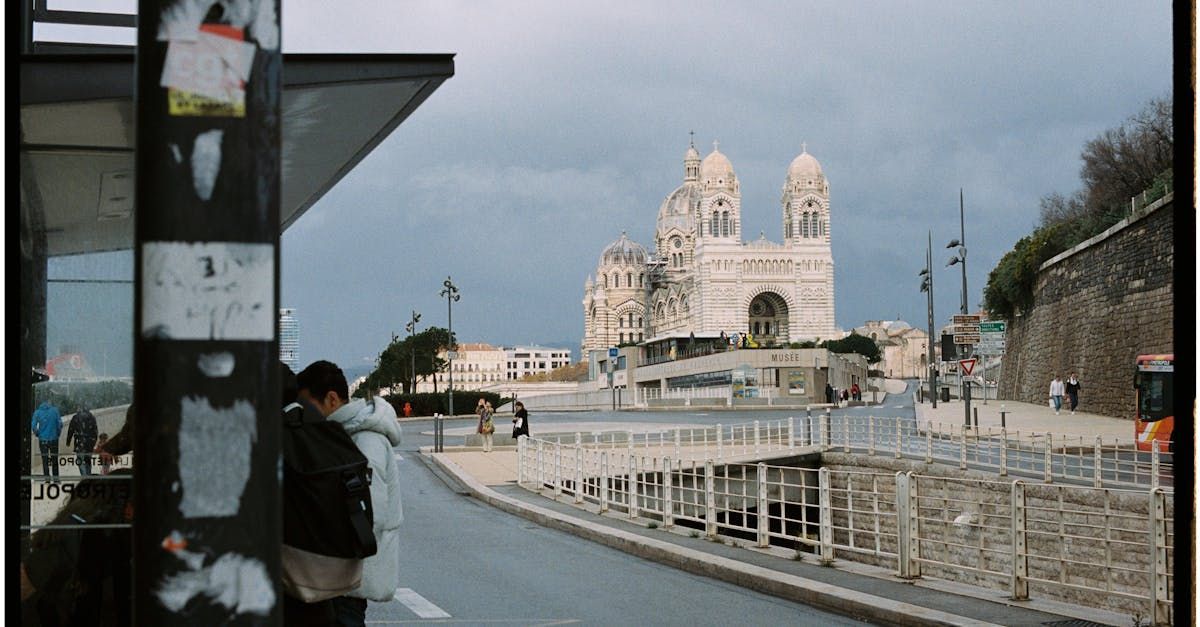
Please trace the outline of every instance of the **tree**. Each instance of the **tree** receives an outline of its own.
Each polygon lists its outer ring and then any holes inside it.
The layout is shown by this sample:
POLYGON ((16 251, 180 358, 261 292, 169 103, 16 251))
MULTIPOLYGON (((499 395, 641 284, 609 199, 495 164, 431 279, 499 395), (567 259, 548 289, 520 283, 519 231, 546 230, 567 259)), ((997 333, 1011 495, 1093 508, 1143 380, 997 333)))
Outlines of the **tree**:
POLYGON ((869 364, 879 362, 882 356, 880 350, 873 340, 864 336, 858 335, 855 331, 851 331, 850 335, 842 339, 836 340, 827 340, 820 346, 837 354, 856 353, 864 356, 869 364))
MULTIPOLYGON (((378 357, 376 367, 367 377, 360 389, 364 392, 355 396, 361 396, 381 388, 390 388, 395 392, 397 385, 407 394, 413 391, 416 381, 423 376, 428 377, 444 370, 447 362, 438 357, 438 353, 450 346, 453 339, 446 328, 431 327, 422 332, 402 338, 394 337, 378 357)), ((434 383, 436 393, 436 377, 434 383)))

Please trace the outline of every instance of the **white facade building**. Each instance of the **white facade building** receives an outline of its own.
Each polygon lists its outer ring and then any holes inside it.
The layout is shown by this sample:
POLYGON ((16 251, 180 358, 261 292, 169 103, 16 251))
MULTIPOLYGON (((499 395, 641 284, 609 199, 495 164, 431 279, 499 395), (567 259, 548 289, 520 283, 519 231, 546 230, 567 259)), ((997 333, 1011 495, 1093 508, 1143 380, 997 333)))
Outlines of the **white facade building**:
POLYGON ((571 364, 571 349, 534 346, 505 347, 506 359, 506 380, 518 380, 530 374, 547 373, 557 368, 571 364))
MULTIPOLYGON (((457 355, 451 365, 455 390, 477 390, 506 379, 506 355, 505 350, 485 343, 462 343, 457 346, 457 355)), ((445 390, 450 378, 448 372, 440 372, 436 374, 438 390, 445 390)), ((418 385, 418 391, 425 392, 432 391, 433 387, 432 383, 418 385)), ((440 351, 438 357, 445 360, 447 356, 445 351, 440 351)))
POLYGON ((883 372, 886 378, 918 378, 927 376, 928 348, 928 334, 902 321, 867 321, 864 325, 853 329, 857 334, 874 340, 881 352, 881 361, 872 367, 883 372))
POLYGON ((299 343, 298 326, 294 308, 280 308, 279 315, 278 328, 280 360, 294 372, 301 370, 299 366, 298 347, 299 343))
POLYGON ((702 160, 693 145, 685 153, 683 183, 662 202, 658 213, 653 254, 624 234, 601 252, 595 278, 587 278, 583 301, 585 326, 582 353, 627 343, 649 342, 662 337, 750 333, 757 343, 768 345, 838 337, 834 319, 834 278, 831 248, 831 216, 828 183, 817 160, 804 150, 788 166, 780 200, 782 244, 766 240, 765 235, 749 242, 743 241, 740 186, 730 160, 714 146, 714 150, 702 160))

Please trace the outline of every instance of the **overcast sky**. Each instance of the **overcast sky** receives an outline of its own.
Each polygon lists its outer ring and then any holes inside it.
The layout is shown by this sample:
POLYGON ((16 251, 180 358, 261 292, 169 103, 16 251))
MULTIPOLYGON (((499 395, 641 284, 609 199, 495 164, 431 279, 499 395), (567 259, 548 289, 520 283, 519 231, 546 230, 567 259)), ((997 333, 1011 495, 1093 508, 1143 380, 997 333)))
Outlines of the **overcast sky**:
MULTIPOLYGON (((704 2, 532 2, 376 1, 302 2, 283 0, 283 44, 287 52, 455 53, 455 74, 364 160, 282 235, 282 306, 298 309, 302 365, 323 357, 348 367, 367 365, 406 324, 411 310, 422 312, 421 328, 446 325, 446 301, 437 294, 449 274, 462 291, 453 313, 459 341, 557 344, 578 350, 583 325, 582 284, 595 271, 600 251, 623 232, 651 248, 656 215, 662 199, 681 183, 690 130, 702 155, 718 140, 741 182, 744 237, 781 241, 780 194, 788 165, 806 143, 830 181, 836 324, 845 330, 875 319, 900 319, 925 328, 925 297, 918 289, 928 230, 933 230, 938 324, 959 309, 960 268, 947 268, 945 243, 959 235, 958 189, 964 189, 970 306, 979 308, 987 275, 1002 255, 1036 226, 1041 196, 1078 190, 1079 154, 1084 142, 1127 119, 1153 97, 1171 96, 1172 79, 1171 7, 1168 2, 704 2)), ((102 357, 109 371, 123 369, 131 357, 125 341, 102 357)), ((80 336, 55 317, 50 328, 50 349, 80 336)), ((59 299, 82 297, 52 289, 51 312, 59 299)))
POLYGON ((612 4, 549 2, 439 2, 284 3, 284 50, 300 52, 454 52, 456 72, 409 119, 283 235, 282 304, 299 309, 302 362, 326 357, 348 364, 376 356, 394 332, 401 334, 412 308, 422 313, 421 327, 446 324, 446 301, 438 296, 442 280, 452 275, 463 296, 454 306, 454 328, 460 340, 498 343, 567 342, 576 350, 582 336, 582 287, 603 248, 623 231, 651 248, 657 210, 664 197, 681 183, 689 130, 704 155, 718 139, 741 181, 744 236, 781 241, 780 188, 803 141, 822 165, 830 184, 837 325, 847 330, 870 319, 902 319, 923 328, 927 309, 916 278, 924 263, 927 231, 933 230, 938 323, 959 307, 961 276, 944 245, 959 234, 959 188, 965 197, 969 303, 979 307, 987 274, 1006 251, 1037 224, 1039 197, 1077 190, 1082 143, 1133 115, 1149 98, 1172 94, 1171 4, 1116 2, 827 2, 633 2, 612 4))

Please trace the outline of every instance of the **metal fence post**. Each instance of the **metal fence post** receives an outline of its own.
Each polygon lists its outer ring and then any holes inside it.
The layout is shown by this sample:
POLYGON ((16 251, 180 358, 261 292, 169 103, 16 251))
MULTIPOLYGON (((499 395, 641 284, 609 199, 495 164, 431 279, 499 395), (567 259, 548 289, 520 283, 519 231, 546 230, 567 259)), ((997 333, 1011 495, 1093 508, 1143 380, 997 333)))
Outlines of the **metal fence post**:
POLYGON ((816 443, 817 438, 814 435, 816 431, 816 425, 813 420, 811 412, 811 406, 806 406, 806 418, 805 423, 808 434, 807 445, 811 446, 816 443))
POLYGON ((895 458, 900 459, 902 455, 903 445, 903 431, 900 417, 895 417, 894 422, 896 433, 896 447, 895 458))
POLYGON ((769 546, 769 508, 767 498, 768 489, 767 478, 767 468, 765 463, 757 463, 756 476, 758 489, 757 494, 757 539, 759 548, 765 548, 769 546))
POLYGON ((960 429, 960 469, 966 469, 967 467, 966 439, 968 426, 964 424, 960 429))
POLYGON ((828 450, 831 446, 831 428, 829 412, 827 412, 818 416, 818 432, 819 444, 822 451, 828 450))
POLYGON ((718 530, 716 518, 715 485, 715 472, 713 460, 706 460, 705 465, 705 489, 706 527, 705 531, 708 538, 716 538, 718 530))
POLYGON ((1011 496, 1012 513, 1011 518, 1012 549, 1011 562, 1011 595, 1013 600, 1028 600, 1028 575, 1025 496, 1024 484, 1019 479, 1013 481, 1011 496))
POLYGON ((820 543, 820 562, 825 565, 831 564, 834 560, 831 493, 830 473, 828 468, 823 467, 818 470, 818 478, 820 521, 819 529, 820 543))
POLYGON ((795 430, 794 417, 789 416, 788 421, 788 450, 794 450, 795 446, 795 430))
POLYGON ((639 464, 636 455, 630 455, 628 464, 629 474, 627 483, 629 495, 628 502, 628 511, 630 519, 638 517, 638 499, 639 485, 638 468, 639 464))
POLYGON ((1150 542, 1152 551, 1151 562, 1151 590, 1152 618, 1153 624, 1168 624, 1171 602, 1168 584, 1168 576, 1166 508, 1167 497, 1164 491, 1157 486, 1150 490, 1150 542))
POLYGON ((908 492, 908 487, 910 478, 908 474, 899 470, 895 475, 895 488, 897 523, 897 576, 903 578, 910 578, 911 561, 909 547, 911 542, 910 519, 910 502, 908 492))
POLYGON ((1151 440, 1151 477, 1150 484, 1152 488, 1158 488, 1160 481, 1160 441, 1156 439, 1151 440))
POLYGON ((1093 452, 1093 486, 1099 488, 1103 486, 1102 469, 1103 462, 1102 451, 1102 436, 1096 435, 1095 444, 1093 452))
POLYGON ((681 437, 681 433, 679 429, 676 429, 674 435, 674 459, 680 459, 681 437))
POLYGON ((908 526, 909 538, 909 576, 914 578, 921 577, 922 573, 920 558, 920 540, 919 481, 912 471, 906 473, 908 477, 908 495, 909 522, 908 526))
POLYGON ((1000 431, 1002 441, 1000 451, 1000 463, 999 476, 1007 476, 1007 435, 1006 428, 1002 427, 1000 431))
POLYGON ((577 445, 575 449, 574 495, 574 503, 579 504, 583 502, 583 455, 583 450, 581 446, 577 445))
POLYGON ((627 436, 627 454, 632 456, 634 448, 634 431, 630 430, 626 432, 627 436))
POLYGON ((544 462, 543 443, 540 439, 537 443, 536 452, 536 460, 537 466, 536 470, 537 484, 537 491, 541 493, 545 482, 545 475, 544 462))
POLYGON ((599 513, 603 513, 608 511, 609 492, 609 475, 608 452, 600 452, 600 459, 599 513))
POLYGON ((527 447, 527 442, 528 438, 519 438, 517 444, 517 459, 518 485, 523 485, 525 481, 524 477, 525 473, 525 455, 527 447))
POLYGON ((842 415, 843 431, 843 452, 850 453, 850 416, 845 414, 842 415))
POLYGON ((760 454, 760 421, 756 419, 753 423, 754 429, 754 452, 756 455, 760 454))
POLYGON ((1046 436, 1044 459, 1044 483, 1052 483, 1053 479, 1052 474, 1052 434, 1047 433, 1046 436))
MULTIPOLYGON (((875 422, 873 416, 868 415, 867 422, 868 455, 872 456, 875 455, 875 441, 874 432, 875 422)), ((845 419, 849 417, 844 417, 845 419)))
POLYGON ((663 502, 662 506, 663 516, 663 525, 664 529, 668 529, 674 526, 673 511, 673 488, 672 465, 672 459, 668 457, 664 457, 663 462, 663 502))
POLYGON ((932 422, 927 424, 926 437, 926 450, 925 461, 927 464, 932 462, 932 422))
POLYGON ((554 472, 554 499, 558 500, 562 493, 562 474, 561 470, 562 454, 562 444, 555 443, 555 449, 554 472))
POLYGON ((723 456, 723 426, 719 423, 715 426, 716 438, 716 443, 717 459, 721 460, 723 456))

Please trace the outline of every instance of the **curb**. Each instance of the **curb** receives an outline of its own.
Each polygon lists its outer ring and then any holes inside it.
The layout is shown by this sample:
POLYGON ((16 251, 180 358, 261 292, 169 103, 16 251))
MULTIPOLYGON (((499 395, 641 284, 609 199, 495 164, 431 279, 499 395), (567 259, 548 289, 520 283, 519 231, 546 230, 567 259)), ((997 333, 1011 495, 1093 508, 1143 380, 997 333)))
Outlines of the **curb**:
POLYGON ((984 627, 995 624, 979 620, 876 596, 710 554, 601 525, 522 502, 494 491, 479 482, 443 454, 433 453, 431 457, 435 463, 465 486, 473 496, 498 509, 527 519, 546 527, 562 531, 647 559, 699 575, 713 578, 767 594, 843 615, 894 625, 948 626, 959 625, 984 627))

